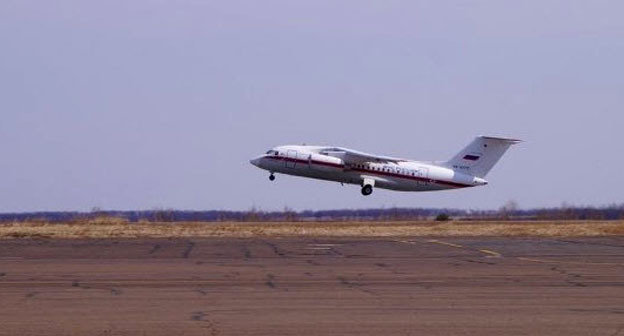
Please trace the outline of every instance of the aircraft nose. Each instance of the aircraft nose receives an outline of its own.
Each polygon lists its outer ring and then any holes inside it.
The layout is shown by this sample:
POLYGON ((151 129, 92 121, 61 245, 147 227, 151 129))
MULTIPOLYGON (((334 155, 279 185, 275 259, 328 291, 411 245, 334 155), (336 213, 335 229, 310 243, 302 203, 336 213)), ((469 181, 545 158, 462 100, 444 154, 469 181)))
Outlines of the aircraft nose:
POLYGON ((259 167, 260 162, 261 158, 262 157, 258 157, 253 159, 252 160, 251 158, 250 163, 253 165, 257 167, 259 167))

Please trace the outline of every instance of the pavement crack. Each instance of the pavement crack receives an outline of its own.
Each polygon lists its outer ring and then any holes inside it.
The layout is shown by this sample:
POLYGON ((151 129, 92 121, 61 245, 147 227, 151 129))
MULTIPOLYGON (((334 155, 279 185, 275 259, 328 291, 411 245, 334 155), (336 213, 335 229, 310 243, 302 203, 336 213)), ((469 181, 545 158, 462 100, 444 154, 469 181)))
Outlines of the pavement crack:
POLYGON ((154 253, 160 249, 161 247, 161 245, 159 244, 155 244, 149 252, 150 255, 154 253))
POLYGON ((273 280, 275 279, 275 277, 274 275, 269 273, 266 277, 267 279, 267 281, 265 283, 267 286, 273 289, 277 287, 276 286, 273 280))
POLYGON ((495 265, 497 264, 493 262, 481 261, 469 259, 463 259, 463 261, 471 263, 485 264, 490 265, 495 265))
POLYGON ((193 312, 191 316, 191 320, 196 321, 203 321, 204 319, 207 315, 205 312, 201 311, 196 311, 198 312, 193 312))
MULTIPOLYGON (((572 309, 568 309, 569 311, 585 313, 590 312, 606 313, 615 314, 624 314, 624 309, 616 308, 604 308, 590 309, 574 308, 572 309)), ((624 326, 621 327, 624 328, 624 326)))
POLYGON ((26 298, 32 298, 38 294, 39 294, 38 292, 34 291, 32 292, 30 292, 25 295, 26 298))
POLYGON ((363 287, 364 287, 364 285, 360 283, 346 279, 345 277, 339 276, 337 278, 341 284, 349 288, 353 289, 358 290, 367 294, 375 296, 377 295, 376 293, 363 287))
MULTIPOLYGON (((337 256, 344 257, 345 257, 345 255, 341 252, 332 247, 331 249, 330 247, 330 253, 331 253, 337 256)), ((346 256, 348 258, 353 257, 351 256, 346 256)))
POLYGON ((183 253, 182 256, 184 258, 189 258, 190 255, 192 251, 195 246, 195 243, 191 241, 189 241, 186 248, 183 253))
POLYGON ((71 286, 83 289, 91 289, 91 287, 81 284, 79 281, 75 280, 73 282, 72 280, 71 286))
POLYGON ((271 242, 267 241, 264 241, 266 244, 270 246, 275 254, 281 257, 286 257, 286 253, 275 244, 271 242))
POLYGON ((556 273, 565 277, 565 283, 577 287, 587 287, 587 284, 579 280, 582 278, 582 274, 572 273, 569 272, 564 269, 557 266, 553 266, 549 268, 551 269, 550 270, 556 273))
POLYGON ((611 247, 622 248, 624 247, 623 245, 611 244, 604 243, 600 242, 588 241, 578 241, 572 240, 556 239, 553 241, 559 242, 575 244, 589 245, 600 246, 611 247))
POLYGON ((203 328, 207 329, 209 335, 214 336, 219 335, 220 331, 219 330, 219 323, 212 318, 211 318, 209 313, 202 311, 196 311, 191 314, 191 321, 204 322, 203 328))
POLYGON ((250 250, 247 246, 243 246, 243 252, 245 259, 251 259, 252 257, 251 251, 250 250))

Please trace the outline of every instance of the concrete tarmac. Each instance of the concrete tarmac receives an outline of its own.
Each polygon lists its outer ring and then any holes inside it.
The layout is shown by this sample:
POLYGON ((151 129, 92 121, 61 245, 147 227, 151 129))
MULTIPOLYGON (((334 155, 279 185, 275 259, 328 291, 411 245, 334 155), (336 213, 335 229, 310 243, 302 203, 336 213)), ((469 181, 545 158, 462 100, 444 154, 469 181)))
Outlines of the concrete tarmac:
POLYGON ((386 335, 624 335, 624 238, 416 238, 291 238, 249 239, 219 238, 180 240, 176 239, 80 240, 0 240, 0 335, 386 335))

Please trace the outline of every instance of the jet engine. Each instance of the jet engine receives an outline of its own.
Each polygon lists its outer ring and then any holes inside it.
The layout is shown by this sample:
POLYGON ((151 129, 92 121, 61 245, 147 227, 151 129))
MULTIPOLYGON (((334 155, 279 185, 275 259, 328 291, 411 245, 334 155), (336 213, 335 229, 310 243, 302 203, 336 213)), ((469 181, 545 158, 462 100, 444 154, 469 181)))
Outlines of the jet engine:
POLYGON ((309 162, 311 169, 322 171, 336 171, 337 169, 342 170, 344 167, 344 161, 339 158, 327 155, 320 154, 314 153, 309 156, 309 162))

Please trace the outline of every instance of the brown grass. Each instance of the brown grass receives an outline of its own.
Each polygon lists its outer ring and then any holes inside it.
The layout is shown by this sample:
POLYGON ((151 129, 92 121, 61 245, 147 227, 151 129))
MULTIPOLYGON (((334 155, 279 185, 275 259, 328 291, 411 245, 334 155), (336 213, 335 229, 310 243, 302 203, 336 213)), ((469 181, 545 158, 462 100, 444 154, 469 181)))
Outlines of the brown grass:
POLYGON ((419 236, 544 236, 548 237, 563 236, 611 236, 624 235, 624 221, 567 221, 557 222, 553 221, 513 222, 428 222, 424 221, 406 222, 275 222, 261 223, 217 222, 189 222, 157 223, 147 222, 131 223, 115 217, 71 223, 16 222, 0 224, 0 239, 25 238, 136 238, 146 237, 157 238, 182 237, 257 237, 280 236, 355 237, 396 237, 419 236))

